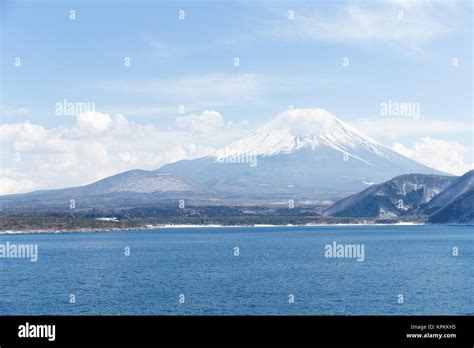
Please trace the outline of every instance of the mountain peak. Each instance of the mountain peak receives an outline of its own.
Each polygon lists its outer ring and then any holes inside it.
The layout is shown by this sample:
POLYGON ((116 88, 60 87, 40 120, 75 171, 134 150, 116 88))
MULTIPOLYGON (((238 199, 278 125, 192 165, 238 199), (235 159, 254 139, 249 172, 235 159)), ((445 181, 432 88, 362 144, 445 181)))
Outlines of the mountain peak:
POLYGON ((316 136, 322 133, 342 127, 342 122, 327 110, 320 108, 315 108, 313 109, 297 109, 289 110, 281 114, 265 125, 262 129, 269 130, 289 131, 293 136, 302 137, 309 137, 316 136))
POLYGON ((245 154, 252 154, 262 156, 270 156, 280 154, 288 154, 303 148, 309 148, 313 150, 323 147, 329 147, 341 153, 341 157, 346 156, 362 160, 357 153, 360 149, 368 150, 380 156, 384 156, 384 147, 372 139, 359 132, 339 119, 328 111, 320 108, 312 109, 298 109, 288 110, 258 129, 250 136, 233 143, 217 151, 215 157, 219 159, 245 154))

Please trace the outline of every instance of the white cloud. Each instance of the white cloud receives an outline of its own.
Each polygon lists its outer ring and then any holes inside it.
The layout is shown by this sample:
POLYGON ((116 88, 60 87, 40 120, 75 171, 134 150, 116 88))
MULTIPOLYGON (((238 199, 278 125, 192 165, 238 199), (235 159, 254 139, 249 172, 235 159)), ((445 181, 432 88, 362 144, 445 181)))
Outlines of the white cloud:
POLYGON ((435 139, 428 137, 423 137, 414 144, 413 148, 409 148, 399 143, 394 143, 392 149, 397 152, 416 161, 436 169, 452 174, 461 175, 474 168, 473 164, 465 163, 465 156, 467 152, 473 150, 455 141, 447 141, 439 139, 435 139))
POLYGON ((430 135, 439 135, 471 133, 471 123, 425 118, 415 119, 407 117, 373 117, 371 118, 359 118, 349 122, 353 126, 358 129, 363 130, 365 134, 381 141, 388 139, 394 140, 409 137, 420 137, 430 135))
POLYGON ((199 116, 194 114, 187 116, 177 117, 172 127, 177 130, 187 131, 195 133, 200 133, 207 134, 218 131, 220 129, 225 125, 223 118, 220 113, 214 111, 210 111, 206 110, 199 116))
POLYGON ((46 135, 46 129, 42 126, 33 124, 28 121, 24 123, 8 124, 0 126, 0 141, 9 141, 13 140, 24 141, 31 140, 36 141, 45 139, 46 135))
POLYGON ((109 114, 94 111, 90 111, 81 114, 76 117, 76 126, 78 130, 86 132, 95 131, 105 131, 109 128, 112 123, 112 119, 109 114))
POLYGON ((0 194, 26 192, 35 189, 59 188, 87 184, 102 178, 131 169, 143 169, 154 170, 167 163, 185 159, 201 157, 213 153, 215 144, 211 139, 231 139, 239 134, 238 129, 240 125, 225 122, 219 112, 206 110, 200 116, 192 115, 179 117, 168 129, 161 129, 151 124, 138 124, 130 121, 122 114, 111 115, 99 112, 89 112, 77 116, 74 124, 69 127, 46 128, 29 122, 0 125, 0 149, 2 160, 2 167, 0 171, 0 194))
POLYGON ((225 122, 221 114, 216 111, 205 110, 201 115, 192 114, 190 115, 177 117, 173 123, 169 127, 169 131, 184 132, 193 142, 208 146, 221 146, 226 145, 230 142, 248 134, 252 129, 249 128, 249 123, 246 121, 236 123, 234 122, 225 122))
POLYGON ((23 107, 16 108, 4 106, 0 106, 0 116, 4 117, 7 116, 21 116, 25 115, 29 113, 29 109, 28 108, 23 106, 23 107))
MULTIPOLYGON (((175 105, 164 106, 151 104, 147 105, 142 105, 134 107, 119 108, 111 106, 111 107, 107 109, 113 112, 118 113, 120 112, 127 115, 128 117, 137 116, 147 116, 170 115, 176 115, 179 113, 181 104, 176 103, 175 105)), ((206 107, 205 105, 199 105, 195 104, 191 105, 187 104, 183 106, 186 113, 192 112, 196 112, 206 107)))
POLYGON ((198 102, 201 104, 210 104, 217 105, 223 103, 227 103, 247 101, 255 101, 260 100, 262 94, 269 86, 269 81, 260 75, 248 73, 236 73, 234 74, 213 74, 190 76, 174 79, 158 81, 134 83, 133 82, 113 81, 102 83, 102 87, 111 91, 133 95, 142 95, 176 101, 179 104, 187 104, 191 102, 198 102))
POLYGON ((293 20, 274 20, 270 34, 282 38, 293 40, 303 39, 308 40, 332 42, 383 42, 397 45, 408 51, 420 51, 422 44, 432 39, 444 36, 456 30, 457 22, 452 20, 456 15, 463 15, 464 2, 453 2, 447 5, 440 2, 414 1, 392 1, 388 2, 353 2, 341 5, 337 11, 332 13, 322 13, 313 9, 294 8, 295 16, 293 20))
POLYGON ((26 192, 31 191, 37 188, 33 182, 34 181, 28 180, 15 180, 7 178, 1 177, 0 178, 0 194, 4 195, 7 194, 12 194, 20 192, 26 192))

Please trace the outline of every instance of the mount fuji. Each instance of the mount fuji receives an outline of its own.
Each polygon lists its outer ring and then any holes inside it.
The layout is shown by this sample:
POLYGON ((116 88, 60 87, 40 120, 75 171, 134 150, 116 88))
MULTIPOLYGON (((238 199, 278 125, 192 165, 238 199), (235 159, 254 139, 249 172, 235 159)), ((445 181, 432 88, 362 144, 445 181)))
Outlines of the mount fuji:
POLYGON ((197 159, 180 161, 166 165, 154 171, 132 170, 114 175, 85 186, 67 188, 56 190, 46 190, 0 197, 0 210, 10 208, 40 206, 62 206, 71 199, 78 200, 85 206, 128 206, 153 205, 165 200, 188 199, 204 202, 241 201, 258 201, 291 200, 318 202, 330 200, 335 201, 402 174, 445 174, 404 157, 382 145, 348 125, 324 109, 295 109, 284 113, 255 131, 252 135, 222 148, 211 155, 197 159))
POLYGON ((193 160, 184 160, 166 165, 156 171, 163 173, 170 173, 184 176, 228 197, 249 198, 310 199, 315 200, 336 199, 362 190, 373 184, 383 182, 398 175, 410 173, 431 174, 445 174, 410 159, 384 146, 345 123, 324 109, 294 109, 283 113, 257 130, 251 135, 216 151, 213 155, 193 160))

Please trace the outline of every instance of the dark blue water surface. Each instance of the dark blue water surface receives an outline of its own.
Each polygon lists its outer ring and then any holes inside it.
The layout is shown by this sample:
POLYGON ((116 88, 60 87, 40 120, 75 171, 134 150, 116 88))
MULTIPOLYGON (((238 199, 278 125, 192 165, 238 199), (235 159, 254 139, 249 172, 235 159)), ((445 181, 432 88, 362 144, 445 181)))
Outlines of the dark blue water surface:
POLYGON ((416 315, 474 314, 474 232, 471 226, 387 226, 216 228, 180 228, 140 231, 46 234, 0 235, 0 243, 38 243, 40 256, 36 263, 26 259, 0 259, 0 315, 55 315, 173 315, 257 314, 294 315, 416 315), (333 242, 364 244, 366 261, 361 262, 348 258, 325 258, 324 246, 333 242), (76 304, 69 303, 71 293, 76 296, 76 304), (124 256, 125 247, 130 247, 131 256, 124 256), (458 247, 460 256, 453 256, 453 247, 458 247), (240 248, 240 256, 234 256, 234 247, 240 248), (289 303, 289 294, 294 294, 295 303, 289 303), (180 293, 185 295, 184 303, 179 302, 180 293), (399 294, 403 295, 403 304, 398 303, 399 294))

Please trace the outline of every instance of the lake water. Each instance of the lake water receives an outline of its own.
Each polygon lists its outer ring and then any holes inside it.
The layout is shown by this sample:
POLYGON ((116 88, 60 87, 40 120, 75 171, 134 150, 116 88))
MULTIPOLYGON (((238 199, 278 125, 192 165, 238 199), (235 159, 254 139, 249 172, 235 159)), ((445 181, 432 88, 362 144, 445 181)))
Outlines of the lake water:
POLYGON ((0 258, 0 315, 221 315, 417 315, 431 315, 474 314, 474 232, 471 226, 375 226, 216 228, 169 228, 160 230, 83 233, 0 235, 0 244, 38 244, 38 261, 32 263, 30 259, 0 258), (353 258, 325 258, 325 245, 340 244, 356 244, 364 247, 364 261, 360 262, 353 258), (75 303, 70 303, 71 295, 75 295, 75 303), (459 255, 453 256, 455 246, 459 255), (131 255, 124 255, 128 247, 131 255))

